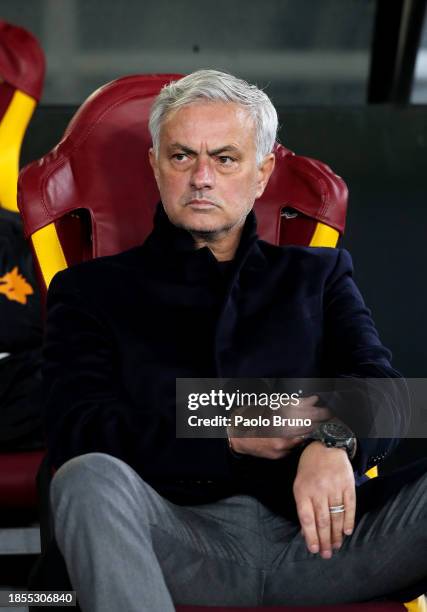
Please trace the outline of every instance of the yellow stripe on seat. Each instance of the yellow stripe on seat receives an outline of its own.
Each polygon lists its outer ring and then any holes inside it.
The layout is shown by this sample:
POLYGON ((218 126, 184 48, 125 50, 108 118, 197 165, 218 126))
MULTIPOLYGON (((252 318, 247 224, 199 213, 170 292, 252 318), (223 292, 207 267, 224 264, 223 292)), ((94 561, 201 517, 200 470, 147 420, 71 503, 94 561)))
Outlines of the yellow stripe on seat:
POLYGON ((423 595, 415 599, 410 602, 404 604, 405 608, 410 612, 427 612, 427 604, 426 597, 423 595))
POLYGON ((13 95, 12 99, 0 123, 0 205, 12 211, 17 212, 17 184, 19 168, 19 156, 22 143, 25 132, 36 105, 36 100, 17 89, 13 95))
POLYGON ((35 253, 42 273, 46 288, 48 288, 53 277, 56 273, 68 267, 54 223, 51 223, 35 232, 31 237, 35 253))
POLYGON ((339 237, 339 232, 335 229, 323 223, 318 222, 309 245, 311 247, 329 247, 333 248, 336 247, 339 237))

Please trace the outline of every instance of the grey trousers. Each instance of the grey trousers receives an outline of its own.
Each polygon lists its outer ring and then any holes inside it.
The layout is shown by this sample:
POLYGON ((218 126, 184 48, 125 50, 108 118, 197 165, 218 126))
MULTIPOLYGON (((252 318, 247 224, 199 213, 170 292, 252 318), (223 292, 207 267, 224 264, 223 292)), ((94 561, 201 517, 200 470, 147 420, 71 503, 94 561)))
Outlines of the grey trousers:
POLYGON ((238 606, 311 605, 346 603, 373 599, 427 578, 427 474, 403 487, 379 509, 364 514, 358 521, 353 535, 346 539, 341 549, 329 561, 309 552, 300 533, 299 525, 273 513, 253 497, 240 494, 214 503, 196 506, 178 506, 163 498, 131 468, 120 460, 101 453, 92 453, 72 459, 59 469, 52 482, 51 500, 57 543, 63 555, 83 612, 173 612, 175 604, 238 606))

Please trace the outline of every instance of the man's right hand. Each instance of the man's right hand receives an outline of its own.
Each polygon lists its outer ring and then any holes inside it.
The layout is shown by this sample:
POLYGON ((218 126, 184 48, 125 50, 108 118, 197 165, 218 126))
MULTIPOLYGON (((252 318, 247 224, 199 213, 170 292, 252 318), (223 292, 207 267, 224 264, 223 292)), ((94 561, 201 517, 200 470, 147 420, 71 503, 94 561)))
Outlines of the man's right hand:
POLYGON ((315 406, 319 399, 318 396, 310 396, 306 398, 301 398, 298 406, 285 408, 278 411, 269 411, 268 415, 279 414, 283 417, 290 418, 310 419, 312 425, 304 427, 270 428, 269 432, 277 430, 279 436, 262 437, 263 428, 258 429, 260 435, 254 437, 253 429, 245 437, 243 429, 237 429, 232 427, 228 429, 230 446, 235 453, 246 454, 261 458, 274 459, 280 459, 286 456, 295 448, 302 444, 307 437, 323 422, 330 420, 334 415, 325 407, 315 406))
POLYGON ((279 459, 288 455, 292 449, 303 443, 304 439, 302 436, 290 438, 261 438, 235 437, 229 438, 230 445, 232 450, 237 453, 251 455, 257 457, 271 459, 279 459))

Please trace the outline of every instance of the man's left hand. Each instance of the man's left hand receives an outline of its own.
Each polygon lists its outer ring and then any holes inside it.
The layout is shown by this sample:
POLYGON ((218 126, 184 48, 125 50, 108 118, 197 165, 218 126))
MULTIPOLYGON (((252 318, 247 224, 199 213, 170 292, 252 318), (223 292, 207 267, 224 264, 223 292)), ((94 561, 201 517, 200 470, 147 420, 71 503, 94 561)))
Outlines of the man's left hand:
POLYGON ((332 550, 341 548, 344 534, 349 535, 353 532, 356 504, 354 473, 346 451, 338 448, 328 448, 318 441, 313 441, 304 450, 300 458, 296 477, 294 483, 293 490, 299 518, 308 549, 313 553, 320 553, 322 558, 329 559, 332 555, 332 550), (331 513, 329 508, 344 505, 345 512, 331 513))

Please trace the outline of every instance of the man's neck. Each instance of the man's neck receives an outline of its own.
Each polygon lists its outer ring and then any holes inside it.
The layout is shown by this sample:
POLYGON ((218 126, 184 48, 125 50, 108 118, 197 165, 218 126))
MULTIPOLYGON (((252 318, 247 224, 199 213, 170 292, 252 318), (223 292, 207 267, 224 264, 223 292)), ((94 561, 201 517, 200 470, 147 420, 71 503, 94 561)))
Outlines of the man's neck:
POLYGON ((236 253, 244 226, 242 225, 236 229, 216 238, 210 239, 205 239, 197 235, 192 234, 195 242, 195 248, 199 249, 207 246, 211 251, 217 260, 218 261, 229 261, 233 259, 236 253))

